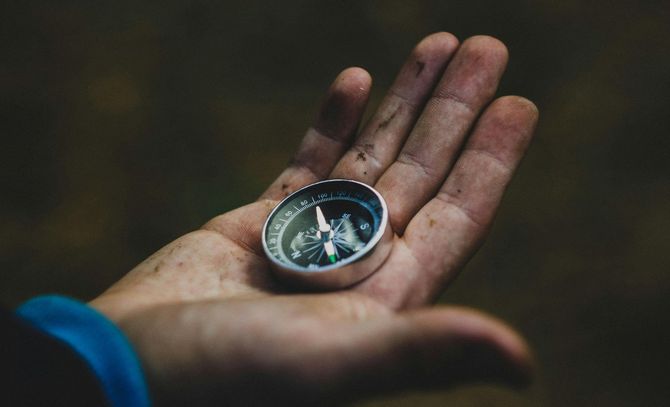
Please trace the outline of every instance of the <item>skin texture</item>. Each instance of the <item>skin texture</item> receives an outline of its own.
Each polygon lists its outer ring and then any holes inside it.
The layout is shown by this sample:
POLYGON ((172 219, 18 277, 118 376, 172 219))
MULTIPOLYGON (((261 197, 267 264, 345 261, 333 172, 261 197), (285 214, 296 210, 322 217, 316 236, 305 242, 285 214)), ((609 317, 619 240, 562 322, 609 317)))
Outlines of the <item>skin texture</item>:
POLYGON ((411 389, 442 388, 469 382, 495 381, 518 387, 528 383, 532 366, 529 350, 522 338, 505 324, 476 311, 457 307, 426 307, 435 301, 484 240, 504 191, 532 137, 539 113, 531 101, 513 95, 492 100, 508 59, 507 48, 494 37, 475 36, 461 43, 450 33, 437 33, 424 38, 413 50, 381 104, 360 133, 356 134, 370 92, 371 78, 362 68, 346 68, 330 86, 313 126, 309 128, 291 163, 255 202, 212 219, 199 230, 183 236, 155 253, 90 304, 114 320, 128 335, 143 362, 154 399, 160 405, 203 403, 233 405, 268 404, 336 404, 364 397, 411 389), (331 177, 355 179, 372 185, 386 198, 395 235, 393 249, 387 261, 376 273, 349 289, 326 293, 301 293, 275 279, 262 252, 260 237, 264 219, 280 199, 308 183, 331 177))

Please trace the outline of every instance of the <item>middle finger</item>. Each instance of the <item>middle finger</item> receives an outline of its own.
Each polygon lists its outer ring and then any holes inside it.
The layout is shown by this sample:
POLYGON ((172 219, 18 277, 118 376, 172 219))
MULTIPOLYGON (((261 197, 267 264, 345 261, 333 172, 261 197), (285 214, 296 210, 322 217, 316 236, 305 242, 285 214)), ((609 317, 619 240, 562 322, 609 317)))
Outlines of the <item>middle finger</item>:
POLYGON ((507 50, 503 43, 494 38, 486 36, 476 36, 465 41, 461 46, 447 68, 443 77, 433 93, 396 160, 386 171, 375 186, 387 200, 391 223, 395 232, 402 234, 406 226, 414 215, 436 192, 456 158, 464 140, 478 114, 494 95, 508 59, 507 50))

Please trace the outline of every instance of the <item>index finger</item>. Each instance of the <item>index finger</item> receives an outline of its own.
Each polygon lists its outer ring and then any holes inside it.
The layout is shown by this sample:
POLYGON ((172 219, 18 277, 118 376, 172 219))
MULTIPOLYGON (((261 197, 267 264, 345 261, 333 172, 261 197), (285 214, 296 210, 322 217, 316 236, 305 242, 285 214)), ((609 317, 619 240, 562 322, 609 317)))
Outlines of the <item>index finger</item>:
POLYGON ((421 306, 436 299, 481 244, 491 224, 504 192, 532 137, 539 113, 533 103, 521 97, 504 97, 496 100, 483 113, 449 176, 436 195, 411 220, 402 239, 398 241, 397 248, 385 267, 356 287, 356 291, 363 292, 395 308, 403 308, 421 306))

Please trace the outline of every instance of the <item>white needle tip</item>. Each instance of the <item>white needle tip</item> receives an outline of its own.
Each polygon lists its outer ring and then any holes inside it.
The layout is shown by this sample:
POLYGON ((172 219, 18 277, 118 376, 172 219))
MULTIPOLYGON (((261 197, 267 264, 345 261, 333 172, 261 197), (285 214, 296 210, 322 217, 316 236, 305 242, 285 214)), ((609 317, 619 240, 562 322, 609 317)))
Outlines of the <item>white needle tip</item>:
POLYGON ((322 233, 326 233, 330 232, 331 227, 330 226, 326 221, 322 211, 321 210, 319 206, 316 206, 316 212, 318 225, 319 227, 319 231, 322 233))

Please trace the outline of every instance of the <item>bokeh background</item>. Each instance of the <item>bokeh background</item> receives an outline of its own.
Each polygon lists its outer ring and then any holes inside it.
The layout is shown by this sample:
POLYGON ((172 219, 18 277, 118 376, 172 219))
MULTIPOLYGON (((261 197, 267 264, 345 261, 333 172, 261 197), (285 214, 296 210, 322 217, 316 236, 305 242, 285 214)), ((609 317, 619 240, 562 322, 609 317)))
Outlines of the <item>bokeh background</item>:
POLYGON ((489 240, 443 297, 443 302, 475 306, 509 321, 526 335, 535 349, 540 368, 534 386, 520 393, 491 386, 474 386, 446 392, 412 393, 366 402, 360 406, 662 406, 670 401, 667 388, 670 339, 670 215, 670 3, 666 1, 330 1, 79 1, 5 1, 0 8, 0 133, 0 301, 13 306, 37 293, 58 292, 89 300, 158 248, 217 214, 253 200, 288 161, 332 77, 351 64, 367 68, 376 80, 371 104, 378 102, 413 44, 430 32, 447 30, 462 38, 481 33, 497 36, 507 44, 512 58, 499 94, 522 94, 537 102, 542 114, 537 137, 508 193, 489 240))

